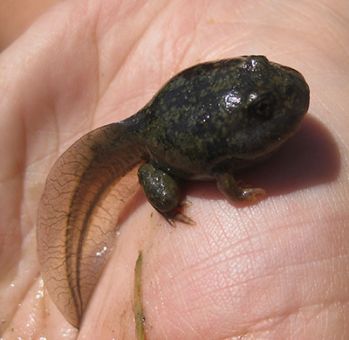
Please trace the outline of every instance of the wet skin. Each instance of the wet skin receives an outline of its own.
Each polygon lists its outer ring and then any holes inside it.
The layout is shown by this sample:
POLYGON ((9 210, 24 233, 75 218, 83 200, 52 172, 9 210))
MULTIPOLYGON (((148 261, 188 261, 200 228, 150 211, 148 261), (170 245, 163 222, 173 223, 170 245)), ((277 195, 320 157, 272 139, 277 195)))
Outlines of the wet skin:
POLYGON ((82 137, 61 156, 50 171, 40 205, 37 236, 39 257, 42 268, 42 274, 51 297, 68 321, 78 327, 113 243, 117 221, 123 204, 113 206, 113 197, 120 195, 120 202, 125 203, 137 190, 127 183, 124 190, 108 195, 111 187, 123 181, 127 173, 139 166, 138 173, 139 181, 151 205, 168 219, 177 219, 188 223, 192 221, 180 212, 181 194, 179 184, 180 179, 215 180, 219 189, 228 199, 253 201, 265 191, 260 188, 243 188, 234 180, 234 173, 266 158, 293 134, 307 111, 309 103, 309 89, 302 75, 293 69, 270 62, 264 56, 246 56, 238 58, 200 64, 183 71, 167 82, 148 104, 135 115, 121 122, 107 125, 93 131, 82 137), (108 219, 104 214, 108 210, 108 219))

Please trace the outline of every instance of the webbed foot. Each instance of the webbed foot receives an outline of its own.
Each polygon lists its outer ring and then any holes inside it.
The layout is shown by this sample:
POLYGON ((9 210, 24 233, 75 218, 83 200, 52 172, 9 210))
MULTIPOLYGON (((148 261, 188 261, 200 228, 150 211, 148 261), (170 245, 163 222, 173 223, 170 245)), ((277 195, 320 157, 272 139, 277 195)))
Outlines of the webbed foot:
POLYGON ((230 173, 224 173, 216 175, 217 185, 218 189, 229 199, 232 200, 247 201, 252 203, 257 201, 267 194, 263 188, 252 188, 242 187, 234 178, 230 173))

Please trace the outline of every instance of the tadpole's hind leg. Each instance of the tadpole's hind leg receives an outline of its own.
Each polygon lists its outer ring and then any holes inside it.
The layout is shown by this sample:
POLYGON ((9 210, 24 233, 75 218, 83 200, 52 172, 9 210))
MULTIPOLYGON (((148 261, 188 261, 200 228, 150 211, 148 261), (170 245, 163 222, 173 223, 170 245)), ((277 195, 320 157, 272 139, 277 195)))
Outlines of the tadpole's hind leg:
POLYGON ((217 187, 228 199, 235 200, 252 202, 256 202, 258 199, 266 194, 265 190, 261 188, 248 188, 240 186, 238 182, 234 178, 232 174, 228 173, 216 174, 217 187))
POLYGON ((177 181, 173 176, 149 163, 145 163, 138 169, 138 178, 147 198, 151 204, 158 212, 162 214, 171 225, 174 226, 176 221, 188 224, 194 224, 196 223, 182 212, 185 205, 181 201, 181 193, 177 181))

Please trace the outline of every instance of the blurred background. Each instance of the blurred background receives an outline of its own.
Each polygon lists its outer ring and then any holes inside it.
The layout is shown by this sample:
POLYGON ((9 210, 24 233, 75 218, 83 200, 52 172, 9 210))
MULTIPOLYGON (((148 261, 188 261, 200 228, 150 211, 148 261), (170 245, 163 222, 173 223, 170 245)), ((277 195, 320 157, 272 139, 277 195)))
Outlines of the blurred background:
POLYGON ((28 28, 33 21, 51 6, 61 0, 2 0, 0 3, 0 52, 13 42, 16 38, 28 28))

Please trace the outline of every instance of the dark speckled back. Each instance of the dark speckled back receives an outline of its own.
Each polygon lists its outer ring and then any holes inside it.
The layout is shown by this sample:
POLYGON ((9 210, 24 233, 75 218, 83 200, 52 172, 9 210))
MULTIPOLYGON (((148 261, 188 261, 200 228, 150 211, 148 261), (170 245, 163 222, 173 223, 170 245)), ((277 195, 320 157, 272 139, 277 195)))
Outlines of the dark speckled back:
POLYGON ((249 56, 200 64, 183 71, 169 81, 157 94, 144 111, 145 116, 143 137, 154 161, 165 167, 185 177, 193 177, 209 176, 214 168, 229 161, 233 164, 242 163, 248 165, 269 153, 291 135, 307 110, 309 101, 309 89, 302 76, 295 70, 270 62, 264 56, 249 56))

